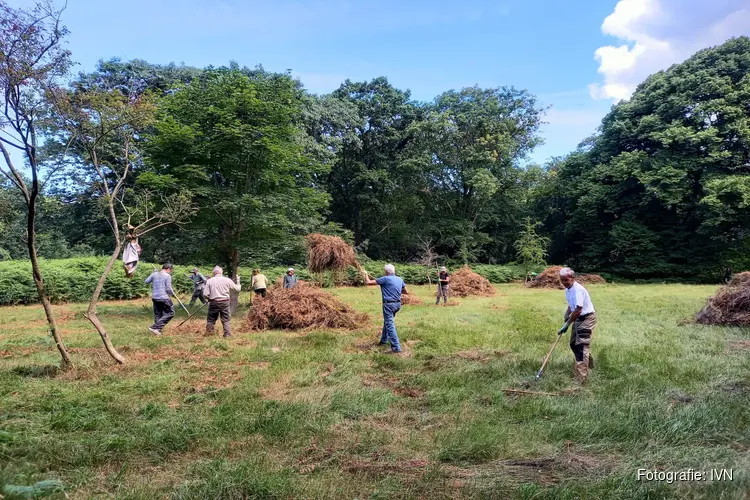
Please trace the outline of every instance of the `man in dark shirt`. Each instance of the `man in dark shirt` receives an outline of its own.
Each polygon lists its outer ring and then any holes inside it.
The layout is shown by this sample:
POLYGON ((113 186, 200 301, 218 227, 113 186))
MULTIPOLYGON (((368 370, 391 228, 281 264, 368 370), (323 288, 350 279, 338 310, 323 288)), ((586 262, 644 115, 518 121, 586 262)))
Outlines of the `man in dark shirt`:
POLYGON ((207 280, 204 275, 199 272, 198 268, 194 267, 189 277, 189 279, 193 282, 194 288, 193 294, 190 301, 189 305, 192 306, 196 300, 200 300, 201 304, 206 304, 206 299, 204 298, 203 293, 204 286, 207 280))
POLYGON ((370 286, 378 285, 381 287, 383 315, 384 321, 380 342, 381 346, 390 342, 392 354, 401 353, 402 351, 395 324, 395 316, 401 308, 401 293, 409 293, 406 289, 404 281, 399 277, 395 275, 395 269, 393 265, 387 264, 384 268, 385 276, 373 280, 369 275, 364 275, 365 283, 370 286))
POLYGON ((442 296, 444 303, 447 303, 448 295, 449 283, 450 279, 446 267, 441 267, 439 271, 438 280, 438 288, 437 292, 436 305, 438 305, 442 296))

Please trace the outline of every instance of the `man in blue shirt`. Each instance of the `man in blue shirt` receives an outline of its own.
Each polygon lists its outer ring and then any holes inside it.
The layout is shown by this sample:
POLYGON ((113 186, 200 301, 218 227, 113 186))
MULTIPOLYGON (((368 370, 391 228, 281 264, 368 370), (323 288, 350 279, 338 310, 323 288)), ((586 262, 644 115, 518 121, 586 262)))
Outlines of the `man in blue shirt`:
POLYGON ((170 297, 175 295, 172 286, 171 274, 173 265, 169 263, 164 263, 161 271, 156 271, 146 278, 145 283, 152 285, 152 299, 154 314, 154 323, 148 330, 155 335, 162 335, 162 330, 173 317, 175 312, 173 304, 170 297))
POLYGON ((384 345, 390 342, 392 353, 398 353, 402 352, 395 325, 394 317, 401 308, 401 293, 409 293, 406 289, 404 281, 399 277, 395 275, 395 269, 393 265, 387 264, 384 268, 385 276, 373 280, 369 275, 365 275, 365 284, 371 286, 377 285, 381 286, 383 314, 384 321, 380 343, 384 345))

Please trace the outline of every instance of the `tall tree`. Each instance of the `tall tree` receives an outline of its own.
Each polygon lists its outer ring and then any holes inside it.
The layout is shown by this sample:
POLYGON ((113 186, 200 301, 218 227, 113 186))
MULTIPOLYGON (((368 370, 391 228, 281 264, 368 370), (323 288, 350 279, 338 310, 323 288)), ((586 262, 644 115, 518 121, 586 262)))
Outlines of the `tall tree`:
POLYGON ((57 327, 39 265, 36 244, 36 225, 37 207, 43 184, 41 162, 38 148, 42 130, 40 122, 44 119, 47 108, 45 90, 55 85, 56 81, 67 73, 71 65, 70 53, 60 45, 68 30, 61 24, 61 10, 55 8, 51 2, 40 3, 30 10, 13 9, 0 0, 0 91, 2 95, 3 120, 0 126, 0 146, 5 164, 0 171, 20 192, 24 200, 27 220, 26 235, 26 244, 32 267, 33 278, 43 307, 51 335, 61 356, 63 367, 71 366, 71 360, 57 327), (22 153, 26 163, 26 172, 21 165, 15 164, 8 148, 14 149, 22 153))
POLYGON ((750 240, 750 213, 747 208, 747 188, 750 183, 750 86, 750 39, 743 37, 700 52, 682 63, 653 75, 640 85, 630 100, 617 105, 603 120, 600 135, 561 164, 557 177, 570 209, 565 225, 565 237, 568 254, 583 266, 643 278, 688 275, 709 276, 723 268, 726 260, 735 258, 737 267, 750 266, 750 260, 742 256, 750 240))
POLYGON ((428 173, 430 184, 426 194, 431 218, 439 223, 436 227, 441 244, 440 250, 453 255, 461 252, 465 259, 487 254, 486 247, 498 244, 490 238, 488 231, 502 224, 513 227, 518 223, 512 211, 522 197, 518 196, 519 177, 523 174, 519 163, 542 141, 537 132, 542 123, 543 109, 538 106, 534 96, 523 90, 508 88, 483 89, 473 87, 441 94, 429 108, 429 114, 425 120, 416 123, 411 129, 420 139, 423 168, 428 173))
POLYGON ((309 232, 321 222, 320 212, 327 204, 328 196, 315 181, 325 167, 306 152, 299 136, 301 93, 295 81, 289 76, 258 72, 252 78, 237 68, 224 68, 207 71, 187 86, 164 99, 154 133, 147 143, 152 171, 140 175, 138 182, 142 185, 164 190, 190 189, 201 210, 185 232, 190 233, 194 244, 204 249, 203 258, 225 263, 234 276, 242 258, 282 250, 293 243, 294 236, 309 232))
POLYGON ((328 180, 328 189, 332 197, 331 211, 333 220, 353 231, 356 245, 363 244, 367 239, 369 253, 376 257, 405 258, 418 247, 418 235, 423 208, 419 192, 424 186, 421 165, 408 162, 411 138, 410 127, 422 114, 421 108, 412 100, 409 92, 396 89, 383 76, 368 82, 353 82, 348 80, 331 95, 356 107, 357 121, 350 124, 354 129, 355 139, 343 141, 328 180))
POLYGON ((155 107, 149 93, 138 95, 125 95, 119 89, 107 90, 86 87, 80 81, 73 90, 53 89, 49 92, 55 108, 55 118, 65 141, 73 146, 65 152, 75 154, 76 165, 75 178, 89 192, 95 193, 96 197, 106 213, 105 217, 111 229, 113 242, 111 254, 92 294, 85 316, 98 332, 108 353, 120 364, 125 360, 112 344, 109 334, 97 314, 97 305, 106 280, 124 247, 127 238, 135 239, 166 225, 183 223, 193 210, 187 197, 178 194, 162 200, 161 206, 156 210, 144 210, 152 202, 141 195, 127 196, 126 183, 132 175, 133 167, 140 163, 140 155, 136 139, 154 120, 155 107), (124 217, 128 218, 124 228, 119 220, 124 217))

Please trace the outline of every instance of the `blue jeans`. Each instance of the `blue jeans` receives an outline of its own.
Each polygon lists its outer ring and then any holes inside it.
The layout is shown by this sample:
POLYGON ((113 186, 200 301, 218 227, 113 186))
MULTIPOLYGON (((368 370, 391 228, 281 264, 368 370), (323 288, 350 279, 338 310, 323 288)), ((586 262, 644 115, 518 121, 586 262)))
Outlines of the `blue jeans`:
POLYGON ((384 344, 389 341, 391 345, 391 349, 396 352, 400 352, 401 348, 395 325, 394 317, 400 309, 401 305, 400 303, 383 303, 383 317, 384 321, 380 343, 384 344))

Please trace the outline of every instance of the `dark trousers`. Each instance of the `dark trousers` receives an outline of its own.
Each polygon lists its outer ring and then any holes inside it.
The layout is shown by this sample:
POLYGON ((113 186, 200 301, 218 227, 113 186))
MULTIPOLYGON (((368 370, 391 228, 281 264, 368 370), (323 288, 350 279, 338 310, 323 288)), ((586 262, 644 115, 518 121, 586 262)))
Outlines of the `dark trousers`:
POLYGON ((191 298, 189 305, 192 306, 195 302, 196 300, 200 300, 201 303, 204 304, 206 303, 206 300, 203 295, 203 290, 201 289, 197 289, 199 290, 195 290, 191 298))
POLYGON ((221 319, 224 335, 227 336, 231 335, 230 318, 231 320, 230 309, 230 301, 210 301, 208 309, 206 331, 209 333, 213 332, 215 324, 218 318, 221 317, 221 319))
POLYGON ((154 323, 151 327, 152 329, 160 331, 166 326, 173 317, 175 313, 174 307, 171 299, 167 298, 168 299, 152 299, 154 314, 154 323))
POLYGON ((266 288, 261 288, 259 289, 255 289, 254 291, 256 295, 259 295, 264 298, 266 297, 266 288))
POLYGON ((436 304, 439 304, 441 296, 443 299, 444 303, 447 303, 447 301, 449 293, 449 286, 446 282, 446 284, 439 283, 437 293, 436 304))

